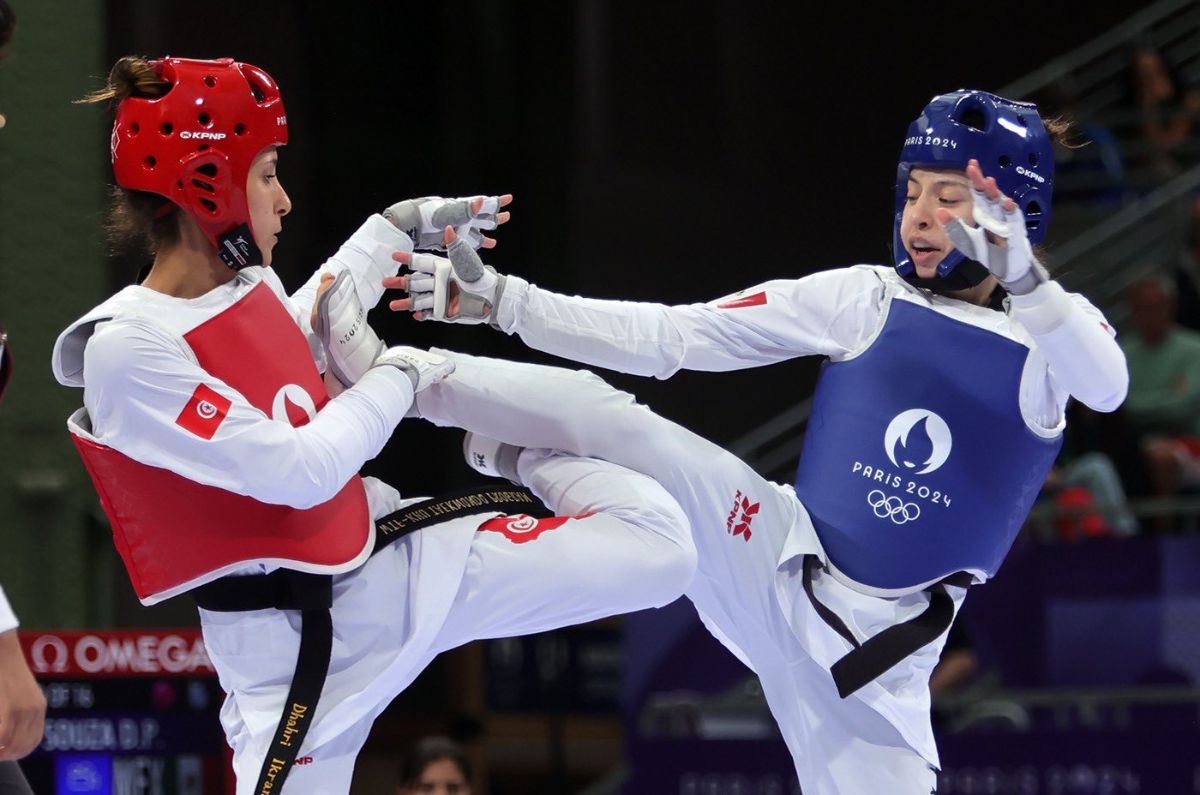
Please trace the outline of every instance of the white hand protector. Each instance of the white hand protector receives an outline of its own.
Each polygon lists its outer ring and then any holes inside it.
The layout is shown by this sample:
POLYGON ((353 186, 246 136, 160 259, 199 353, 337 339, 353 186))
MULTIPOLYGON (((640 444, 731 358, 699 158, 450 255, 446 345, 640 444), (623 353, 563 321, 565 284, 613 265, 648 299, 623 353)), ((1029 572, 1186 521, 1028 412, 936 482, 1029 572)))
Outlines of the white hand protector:
POLYGON ((412 303, 412 311, 426 311, 436 320, 455 323, 472 324, 495 322, 496 311, 504 291, 505 277, 483 263, 474 249, 458 238, 448 247, 449 259, 427 254, 412 254, 408 290, 412 303), (456 290, 458 295, 457 311, 452 317, 448 316, 451 293, 456 290))
POLYGON ((456 364, 447 357, 407 346, 396 346, 385 351, 375 362, 376 366, 394 366, 405 372, 412 381, 414 393, 418 393, 430 386, 441 381, 454 372, 456 364))
POLYGON ((952 244, 967 257, 986 266, 1008 292, 1017 295, 1027 294, 1051 277, 1034 255, 1028 239, 1023 213, 1015 204, 1011 212, 1004 209, 1005 196, 1001 195, 995 200, 988 199, 985 193, 971 187, 976 227, 969 227, 958 217, 945 226, 952 244), (1002 241, 1004 246, 992 241, 1002 241))
POLYGON ((315 330, 324 347, 329 370, 344 389, 354 385, 385 350, 384 344, 367 323, 367 313, 358 297, 350 271, 342 270, 331 286, 320 295, 317 302, 316 326, 315 330))
POLYGON ((484 237, 480 230, 491 230, 497 228, 500 203, 499 196, 485 197, 479 212, 473 214, 470 205, 478 197, 449 199, 438 197, 427 197, 403 201, 392 205, 383 211, 384 217, 411 237, 417 249, 446 251, 442 233, 447 225, 454 227, 457 236, 468 241, 473 249, 482 245, 484 237))

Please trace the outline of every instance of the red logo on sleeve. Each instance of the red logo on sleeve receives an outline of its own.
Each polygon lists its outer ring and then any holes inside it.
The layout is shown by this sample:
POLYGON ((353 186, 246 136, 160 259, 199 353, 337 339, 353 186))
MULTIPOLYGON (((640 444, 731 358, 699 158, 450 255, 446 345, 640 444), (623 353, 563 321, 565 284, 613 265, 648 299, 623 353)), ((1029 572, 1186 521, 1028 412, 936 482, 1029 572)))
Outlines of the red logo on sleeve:
POLYGON ((760 508, 761 503, 750 503, 748 498, 739 489, 735 495, 732 509, 727 518, 727 532, 734 536, 742 535, 744 540, 748 542, 752 536, 751 525, 760 508))
POLYGON ((765 305, 767 302, 767 296, 764 290, 750 295, 730 299, 717 304, 718 308, 727 309, 733 309, 754 306, 765 305))
POLYGON ((178 425, 203 439, 211 440, 231 408, 232 402, 204 384, 200 384, 196 389, 176 420, 178 425))

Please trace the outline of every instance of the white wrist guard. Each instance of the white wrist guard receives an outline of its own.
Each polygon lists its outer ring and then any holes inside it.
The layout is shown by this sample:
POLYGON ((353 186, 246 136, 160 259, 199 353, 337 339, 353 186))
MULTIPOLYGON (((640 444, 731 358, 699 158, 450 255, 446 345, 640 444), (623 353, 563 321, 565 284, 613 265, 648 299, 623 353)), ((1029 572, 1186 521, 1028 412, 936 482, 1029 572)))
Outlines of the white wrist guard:
POLYGON ((504 292, 505 277, 483 263, 476 252, 460 239, 453 242, 449 248, 449 259, 427 254, 414 254, 411 261, 408 291, 412 300, 412 311, 426 311, 434 320, 465 324, 495 323, 496 312, 504 292), (452 316, 448 315, 452 289, 458 289, 457 312, 452 316))
POLYGON ((498 196, 485 197, 479 212, 473 213, 470 206, 476 198, 455 198, 427 197, 403 201, 392 205, 383 211, 383 216, 411 237, 417 249, 446 251, 443 241, 445 226, 453 226, 457 236, 467 241, 472 248, 478 248, 483 242, 482 230, 492 230, 496 228, 500 204, 498 196))
POLYGON ((345 388, 354 385, 376 361, 386 347, 367 323, 367 313, 358 296, 350 272, 342 270, 332 285, 319 296, 317 304, 316 332, 324 347, 330 372, 345 388))
POLYGON ((1003 209, 1004 195, 992 201, 982 192, 971 188, 974 206, 974 217, 979 226, 969 227, 959 218, 953 219, 946 227, 947 234, 954 245, 963 255, 984 265, 1011 294, 1023 296, 1050 279, 1049 274, 1037 259, 1029 242, 1023 214, 1019 207, 1014 206, 1011 212, 1003 209))

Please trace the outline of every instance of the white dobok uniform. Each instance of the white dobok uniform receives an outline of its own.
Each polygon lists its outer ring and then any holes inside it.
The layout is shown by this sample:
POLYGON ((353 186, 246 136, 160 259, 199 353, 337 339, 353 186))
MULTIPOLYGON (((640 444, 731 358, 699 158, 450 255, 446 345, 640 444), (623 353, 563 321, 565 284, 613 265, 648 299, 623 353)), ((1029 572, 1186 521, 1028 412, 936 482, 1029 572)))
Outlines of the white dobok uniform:
MULTIPOLYGON (((930 718, 929 674, 940 656, 944 634, 844 700, 838 697, 829 670, 852 646, 820 618, 802 588, 803 560, 808 554, 826 558, 808 515, 791 486, 768 482, 732 454, 648 410, 590 374, 451 355, 470 382, 488 385, 480 393, 434 386, 417 397, 419 414, 439 424, 457 424, 470 418, 478 429, 505 442, 554 448, 614 462, 653 477, 679 501, 690 521, 699 556, 697 576, 687 592, 709 630, 760 678, 770 708, 792 754, 804 793, 929 793, 936 782, 937 753, 930 718)), ((588 299, 554 294, 509 275, 496 323, 538 350, 623 372, 666 378, 681 369, 720 371, 757 366, 813 353, 845 361, 864 351, 880 331, 892 301, 911 302, 1018 342, 1031 349, 1020 378, 1019 409, 1029 429, 1047 439, 1061 433, 1069 395, 1099 410, 1113 410, 1123 398, 1128 381, 1123 358, 1102 315, 1085 299, 1049 282, 1024 297, 1011 296, 1002 312, 931 294, 907 284, 890 267, 856 266, 793 280, 776 280, 708 304, 674 306, 588 299)), ((868 596, 819 571, 814 578, 815 596, 841 618, 860 642, 921 613, 930 601, 926 591, 893 598, 868 596)), ((966 590, 947 586, 958 610, 966 590)))
POLYGON ((16 629, 19 625, 16 615, 7 599, 5 594, 2 588, 0 588, 0 633, 6 632, 16 629))
MULTIPOLYGON (((355 758, 375 718, 439 652, 474 639, 527 634, 672 601, 680 595, 694 572, 695 552, 678 504, 652 479, 607 462, 546 452, 529 452, 519 461, 522 480, 558 514, 577 518, 545 524, 525 520, 480 528, 495 512, 451 520, 408 535, 333 580, 331 665, 314 719, 282 791, 328 795, 348 792, 355 758)), ((293 418, 297 405, 277 407, 273 418, 199 366, 183 336, 231 307, 264 283, 285 306, 308 339, 318 368, 324 370, 323 353, 308 324, 319 272, 289 299, 272 269, 253 267, 197 299, 174 298, 137 285, 125 288, 65 332, 55 350, 54 370, 62 383, 83 387, 86 416, 76 414, 74 431, 141 463, 268 504, 307 508, 333 497, 382 447, 413 402, 410 378, 396 367, 376 367, 312 416, 293 418), (201 384, 229 402, 224 418, 213 418, 203 437, 179 422, 201 384)), ((204 641, 227 696, 220 717, 234 756, 239 795, 251 793, 284 707, 300 642, 298 611, 201 612, 204 641)), ((396 271, 390 253, 408 240, 380 216, 372 216, 321 270, 335 273, 349 268, 365 306, 373 306, 383 293, 381 278, 396 271)), ((379 479, 363 479, 371 518, 379 518, 413 502, 379 479)), ((264 574, 277 566, 257 561, 225 573, 264 574)))

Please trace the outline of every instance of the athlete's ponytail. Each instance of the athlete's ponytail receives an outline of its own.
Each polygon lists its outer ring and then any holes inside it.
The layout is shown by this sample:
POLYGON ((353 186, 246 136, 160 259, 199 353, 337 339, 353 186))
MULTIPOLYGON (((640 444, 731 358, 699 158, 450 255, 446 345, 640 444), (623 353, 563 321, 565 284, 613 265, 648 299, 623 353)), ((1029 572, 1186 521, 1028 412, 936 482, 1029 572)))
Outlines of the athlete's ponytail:
POLYGON ((144 57, 130 55, 120 58, 111 68, 106 86, 87 94, 79 103, 96 103, 110 101, 115 105, 129 97, 156 98, 166 93, 170 86, 144 57))
MULTIPOLYGON (((168 199, 153 193, 130 190, 115 185, 111 188, 110 203, 105 224, 106 234, 113 254, 151 255, 178 242, 180 235, 175 207, 168 199)), ((114 107, 129 97, 150 99, 164 95, 171 88, 146 58, 130 55, 118 59, 111 69, 105 86, 90 93, 77 102, 81 104, 108 102, 114 107)))

